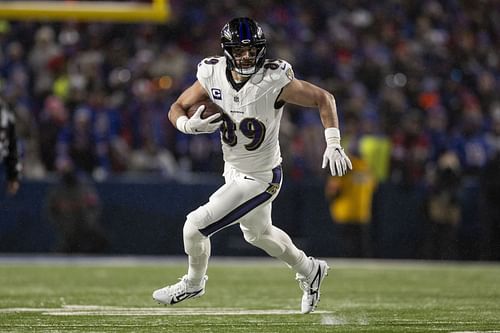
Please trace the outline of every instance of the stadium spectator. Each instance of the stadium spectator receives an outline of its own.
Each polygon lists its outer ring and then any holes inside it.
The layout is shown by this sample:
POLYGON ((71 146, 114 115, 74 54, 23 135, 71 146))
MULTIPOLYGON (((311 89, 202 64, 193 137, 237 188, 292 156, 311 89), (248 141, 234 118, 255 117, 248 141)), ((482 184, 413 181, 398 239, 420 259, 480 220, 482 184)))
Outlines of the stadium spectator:
POLYGON ((481 222, 481 231, 482 235, 481 240, 481 259, 488 260, 500 260, 500 206, 498 203, 500 196, 500 105, 496 105, 491 111, 491 129, 488 133, 487 138, 494 150, 494 157, 488 161, 481 173, 480 178, 480 200, 479 209, 480 207, 479 219, 481 222))
POLYGON ((391 144, 392 148, 391 165, 391 181, 405 187, 417 187, 423 185, 424 177, 427 163, 429 159, 429 139, 422 126, 422 117, 419 111, 413 110, 403 115, 401 126, 394 130, 391 144))
POLYGON ((481 174, 486 166, 492 158, 494 153, 493 148, 487 138, 486 132, 484 130, 484 117, 477 108, 476 99, 468 106, 474 108, 468 109, 464 106, 461 123, 461 132, 455 132, 451 140, 450 145, 452 151, 456 153, 459 159, 462 172, 462 218, 459 227, 459 257, 470 260, 476 260, 480 258, 481 244, 483 242, 481 233, 479 200, 480 196, 480 180, 481 174))
POLYGON ((462 217, 461 201, 462 171, 458 158, 455 153, 451 151, 441 153, 437 162, 436 170, 432 170, 432 174, 429 181, 429 192, 426 199, 426 215, 429 221, 427 245, 427 256, 432 259, 439 259, 454 260, 458 259, 458 230, 462 217))
POLYGON ((104 251, 108 243, 104 230, 100 222, 100 215, 101 207, 98 194, 94 188, 79 175, 70 163, 61 166, 59 183, 48 191, 45 204, 46 213, 49 220, 56 228, 59 234, 58 244, 54 251, 65 253, 99 253, 104 251))
POLYGON ((390 139, 380 128, 378 117, 372 114, 364 116, 360 123, 360 134, 358 146, 360 156, 369 166, 377 180, 377 182, 384 183, 390 178, 391 154, 392 145, 390 139))
POLYGON ((119 135, 121 118, 119 112, 114 108, 110 106, 108 98, 100 91, 95 90, 89 93, 88 101, 79 106, 74 112, 71 121, 63 128, 58 132, 57 153, 57 163, 64 163, 68 160, 73 164, 77 170, 81 170, 99 179, 104 179, 111 171, 120 171, 120 150, 113 150, 119 146, 116 141, 121 141, 119 135), (112 160, 113 156, 117 159, 112 160))
POLYGON ((56 161, 57 153, 56 149, 59 135, 61 131, 67 124, 69 116, 66 108, 61 99, 55 96, 48 96, 44 102, 44 106, 39 117, 38 126, 40 134, 39 141, 39 149, 42 161, 46 171, 51 172, 56 171, 56 161))
POLYGON ((370 229, 370 225, 372 218, 372 199, 377 185, 377 181, 370 167, 360 156, 355 142, 352 142, 349 151, 353 168, 345 177, 328 177, 326 182, 325 191, 325 196, 329 204, 330 215, 335 226, 335 244, 331 244, 337 249, 336 254, 341 257, 352 257, 363 258, 370 257, 372 253, 372 245, 370 229))
POLYGON ((56 61, 61 56, 62 51, 60 46, 55 39, 55 35, 54 28, 49 25, 43 25, 35 31, 35 42, 28 55, 28 63, 33 75, 33 93, 38 98, 43 98, 51 93, 54 80, 54 74, 51 67, 51 62, 56 61))

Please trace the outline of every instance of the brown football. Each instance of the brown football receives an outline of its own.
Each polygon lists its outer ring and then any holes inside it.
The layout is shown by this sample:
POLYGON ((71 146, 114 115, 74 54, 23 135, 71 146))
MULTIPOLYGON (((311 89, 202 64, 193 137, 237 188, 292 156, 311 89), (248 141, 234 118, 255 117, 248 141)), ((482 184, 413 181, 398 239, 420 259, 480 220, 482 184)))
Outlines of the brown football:
POLYGON ((205 119, 215 114, 219 114, 222 115, 212 122, 216 122, 220 121, 222 117, 223 111, 219 106, 210 100, 209 99, 207 100, 201 101, 194 104, 188 109, 187 114, 188 118, 191 118, 194 114, 200 105, 205 105, 205 108, 201 114, 201 119, 205 119))

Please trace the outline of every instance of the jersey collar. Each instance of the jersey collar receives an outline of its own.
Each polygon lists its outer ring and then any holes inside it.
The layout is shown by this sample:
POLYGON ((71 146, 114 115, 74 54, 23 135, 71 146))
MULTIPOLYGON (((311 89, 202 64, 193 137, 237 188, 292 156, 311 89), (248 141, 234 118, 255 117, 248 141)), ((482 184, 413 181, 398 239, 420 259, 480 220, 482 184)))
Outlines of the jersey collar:
POLYGON ((235 81, 232 75, 230 70, 227 67, 226 69, 226 77, 227 79, 230 83, 234 90, 235 89, 237 91, 241 90, 242 87, 249 81, 250 81, 251 77, 248 77, 248 79, 244 81, 239 83, 235 81))

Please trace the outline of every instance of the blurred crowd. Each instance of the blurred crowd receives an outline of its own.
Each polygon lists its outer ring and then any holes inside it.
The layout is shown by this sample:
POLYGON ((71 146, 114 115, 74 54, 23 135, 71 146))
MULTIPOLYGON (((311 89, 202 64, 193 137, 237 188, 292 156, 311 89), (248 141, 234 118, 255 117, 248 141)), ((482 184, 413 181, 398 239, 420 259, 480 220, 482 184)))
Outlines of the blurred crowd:
MULTIPOLYGON (((165 117, 169 106, 182 90, 195 80, 196 64, 206 56, 220 54, 219 32, 223 24, 233 16, 247 15, 256 18, 263 26, 269 42, 269 57, 280 57, 293 64, 297 77, 309 80, 333 92, 337 100, 345 146, 353 154, 362 154, 377 172, 378 178, 412 185, 424 182, 440 164, 441 156, 452 154, 461 173, 473 175, 486 166, 500 149, 500 101, 498 94, 500 71, 500 3, 493 1, 459 1, 455 0, 407 2, 393 0, 376 2, 358 0, 338 1, 285 1, 234 2, 171 1, 172 15, 169 23, 132 25, 97 23, 0 22, 0 89, 7 100, 15 106, 26 177, 38 178, 71 164, 101 180, 111 174, 139 171, 159 171, 168 178, 180 171, 219 172, 221 167, 218 135, 188 137, 175 131, 165 117)), ((320 162, 324 144, 321 124, 317 112, 306 112, 296 107, 287 107, 281 137, 286 168, 294 179, 321 175, 320 162)))
MULTIPOLYGON (((262 25, 268 40, 268 58, 283 58, 293 65, 296 77, 310 81, 334 93, 341 122, 343 145, 349 154, 365 161, 379 182, 389 182, 410 188, 426 187, 445 206, 428 207, 429 216, 448 224, 456 223, 453 213, 443 214, 443 207, 455 203, 460 188, 479 185, 494 207, 500 180, 500 1, 423 0, 415 1, 384 0, 306 1, 192 1, 170 0, 172 17, 166 24, 126 24, 59 22, 26 22, 0 21, 0 92, 15 110, 25 177, 39 179, 70 166, 102 181, 107 176, 154 171, 166 178, 174 178, 183 172, 221 172, 222 164, 218 134, 207 136, 187 136, 175 130, 165 117, 170 105, 183 89, 194 82, 197 63, 205 57, 220 54, 219 33, 224 23, 234 16, 251 16, 262 25)), ((323 130, 318 113, 287 105, 282 124, 280 139, 286 172, 292 180, 320 179, 326 175, 320 167, 324 145, 323 130)))

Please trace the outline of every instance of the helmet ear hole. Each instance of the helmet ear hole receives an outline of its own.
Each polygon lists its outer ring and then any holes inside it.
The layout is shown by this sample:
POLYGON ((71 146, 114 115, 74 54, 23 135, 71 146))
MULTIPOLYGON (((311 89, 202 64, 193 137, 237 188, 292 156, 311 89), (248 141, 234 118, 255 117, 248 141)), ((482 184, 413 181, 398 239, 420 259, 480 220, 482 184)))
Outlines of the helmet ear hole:
POLYGON ((264 64, 266 52, 266 39, 262 29, 258 23, 254 20, 246 17, 241 17, 233 19, 224 25, 221 31, 221 46, 227 61, 227 65, 230 70, 234 70, 240 74, 246 76, 254 75, 264 64), (255 47, 257 50, 253 66, 248 65, 244 66, 237 63, 233 50, 237 47, 255 47))

